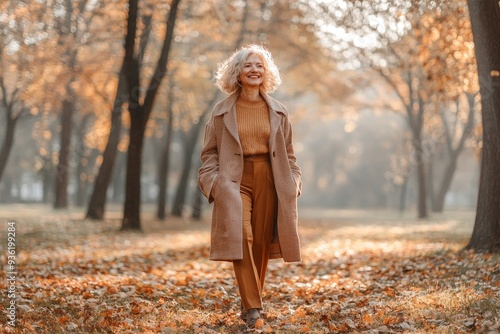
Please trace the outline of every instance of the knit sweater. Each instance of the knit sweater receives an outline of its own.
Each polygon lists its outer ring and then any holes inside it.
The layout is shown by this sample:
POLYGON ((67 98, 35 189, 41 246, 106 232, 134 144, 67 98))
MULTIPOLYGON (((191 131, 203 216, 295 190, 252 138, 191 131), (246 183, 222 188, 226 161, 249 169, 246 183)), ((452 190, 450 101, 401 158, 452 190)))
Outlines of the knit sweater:
POLYGON ((265 100, 255 101, 249 101, 240 96, 239 96, 236 104, 237 120, 239 137, 243 152, 244 155, 255 154, 264 154, 269 152, 268 142, 269 144, 270 129, 269 110, 265 100))

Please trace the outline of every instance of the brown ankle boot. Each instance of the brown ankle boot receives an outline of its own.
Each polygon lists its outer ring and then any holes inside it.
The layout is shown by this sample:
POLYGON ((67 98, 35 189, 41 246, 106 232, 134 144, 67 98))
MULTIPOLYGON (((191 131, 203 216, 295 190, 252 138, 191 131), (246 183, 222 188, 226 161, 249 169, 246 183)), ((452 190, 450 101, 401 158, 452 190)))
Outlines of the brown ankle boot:
MULTIPOLYGON (((260 317, 260 313, 259 309, 254 308, 247 310, 245 313, 245 317, 246 325, 251 328, 255 326, 255 324, 260 317)), ((242 314, 242 319, 243 317, 243 312, 242 314)))

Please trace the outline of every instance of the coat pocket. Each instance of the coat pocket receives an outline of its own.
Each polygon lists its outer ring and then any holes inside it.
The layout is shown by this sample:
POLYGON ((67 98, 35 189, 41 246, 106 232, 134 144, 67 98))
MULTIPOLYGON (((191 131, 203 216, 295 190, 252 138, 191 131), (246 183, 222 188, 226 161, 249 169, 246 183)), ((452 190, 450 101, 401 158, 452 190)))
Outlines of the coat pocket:
POLYGON ((216 191, 219 175, 220 174, 217 174, 212 185, 212 187, 210 191, 210 195, 213 200, 215 200, 216 196, 216 191))

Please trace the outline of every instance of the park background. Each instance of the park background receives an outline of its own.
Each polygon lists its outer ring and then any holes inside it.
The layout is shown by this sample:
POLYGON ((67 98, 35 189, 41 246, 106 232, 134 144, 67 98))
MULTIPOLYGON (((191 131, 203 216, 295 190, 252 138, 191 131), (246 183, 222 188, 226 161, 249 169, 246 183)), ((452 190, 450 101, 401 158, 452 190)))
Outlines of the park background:
MULTIPOLYGON (((285 79, 273 96, 285 104, 292 118, 294 143, 304 185, 299 208, 304 265, 272 264, 268 300, 273 304, 258 332, 317 332, 482 332, 500 330, 498 255, 465 251, 473 231, 478 198, 483 140, 480 87, 468 5, 465 1, 357 1, 243 0, 239 1, 7 0, 0 3, 0 112, 4 120, 0 124, 0 217, 6 222, 15 220, 17 237, 18 294, 17 327, 2 325, 6 331, 31 332, 242 332, 230 267, 207 261, 210 209, 196 184, 204 126, 215 103, 224 97, 211 82, 217 65, 235 50, 252 42, 270 49, 285 79)), ((0 307, 6 316, 7 298, 0 307)), ((2 247, 8 233, 1 231, 2 247)))

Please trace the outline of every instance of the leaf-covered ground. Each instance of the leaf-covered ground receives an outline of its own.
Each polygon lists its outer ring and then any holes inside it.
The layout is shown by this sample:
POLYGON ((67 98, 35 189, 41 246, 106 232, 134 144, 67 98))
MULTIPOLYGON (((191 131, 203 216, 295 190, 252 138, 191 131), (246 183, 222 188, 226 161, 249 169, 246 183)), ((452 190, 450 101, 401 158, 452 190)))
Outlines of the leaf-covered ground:
MULTIPOLYGON (((253 330, 247 330, 239 317, 239 301, 230 263, 208 262, 209 221, 195 222, 171 218, 162 224, 144 215, 144 233, 119 232, 119 215, 109 215, 105 222, 82 221, 80 213, 55 212, 45 208, 7 207, 3 205, 0 209, 2 255, 6 254, 5 244, 8 218, 16 220, 17 275, 16 279, 17 309, 16 327, 6 326, 7 295, 2 293, 0 311, 2 332, 27 333, 302 333, 500 333, 500 256, 461 251, 472 230, 473 213, 468 212, 444 214, 427 221, 420 221, 390 213, 338 211, 303 211, 300 230, 303 247, 303 264, 289 264, 274 260, 270 264, 265 294, 264 320, 253 330)), ((1 291, 6 291, 7 285, 3 269, 0 284, 1 291)))

